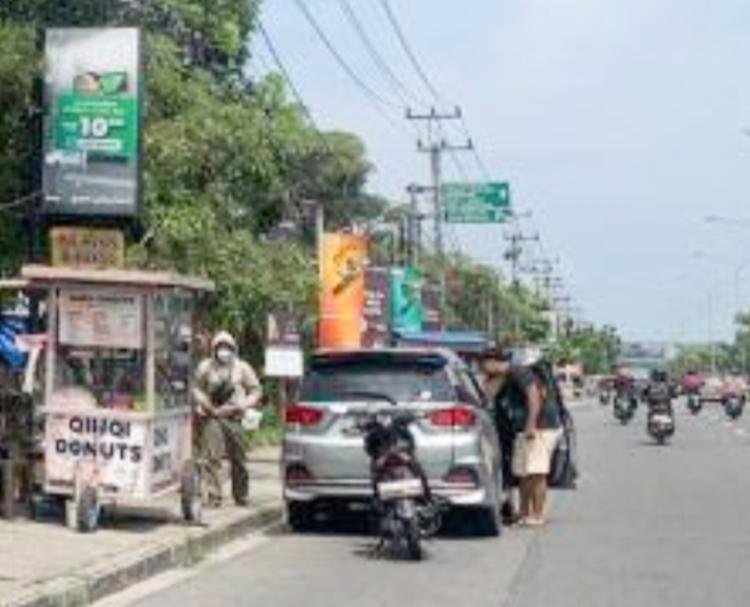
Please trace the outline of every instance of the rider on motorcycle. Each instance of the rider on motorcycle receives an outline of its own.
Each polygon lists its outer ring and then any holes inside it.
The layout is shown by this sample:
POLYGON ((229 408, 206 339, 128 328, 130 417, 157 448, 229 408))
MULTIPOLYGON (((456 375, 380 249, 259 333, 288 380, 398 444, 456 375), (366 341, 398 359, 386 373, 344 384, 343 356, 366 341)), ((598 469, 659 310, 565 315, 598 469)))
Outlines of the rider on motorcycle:
POLYGON ((698 395, 704 383, 703 377, 697 372, 691 369, 684 374, 682 378, 682 390, 685 395, 698 395))
POLYGON ((635 382, 633 377, 628 368, 623 366, 621 366, 616 369, 614 380, 614 386, 615 396, 628 399, 632 397, 635 389, 635 382))
POLYGON ((645 396, 649 410, 648 414, 650 419, 653 415, 660 414, 666 414, 673 418, 672 402, 673 392, 669 382, 667 372, 657 369, 652 371, 650 381, 645 391, 645 396))

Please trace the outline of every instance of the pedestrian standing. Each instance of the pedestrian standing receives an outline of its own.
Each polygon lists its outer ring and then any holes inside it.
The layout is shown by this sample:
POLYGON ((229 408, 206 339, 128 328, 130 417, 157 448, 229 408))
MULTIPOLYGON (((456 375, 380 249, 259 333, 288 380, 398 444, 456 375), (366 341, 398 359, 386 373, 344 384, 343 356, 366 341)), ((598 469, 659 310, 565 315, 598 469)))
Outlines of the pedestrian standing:
POLYGON ((250 365, 239 358, 237 344, 233 337, 227 332, 220 332, 213 339, 211 345, 211 356, 200 363, 196 372, 194 398, 199 419, 201 450, 206 461, 206 473, 210 506, 217 507, 222 503, 221 465, 224 457, 229 458, 232 494, 236 505, 248 505, 249 478, 246 466, 247 437, 241 421, 248 410, 257 406, 262 396, 262 391, 256 374, 250 365))
MULTIPOLYGON (((517 480, 519 489, 519 518, 522 525, 537 526, 545 524, 545 510, 547 490, 547 481, 554 449, 560 434, 560 407, 556 395, 533 369, 533 361, 528 361, 523 365, 513 363, 511 354, 502 352, 489 352, 485 359, 484 367, 490 369, 501 385, 496 396, 497 410, 502 410, 509 419, 513 437, 512 444, 511 475, 517 480)), ((508 438, 504 437, 504 442, 507 449, 508 438)))

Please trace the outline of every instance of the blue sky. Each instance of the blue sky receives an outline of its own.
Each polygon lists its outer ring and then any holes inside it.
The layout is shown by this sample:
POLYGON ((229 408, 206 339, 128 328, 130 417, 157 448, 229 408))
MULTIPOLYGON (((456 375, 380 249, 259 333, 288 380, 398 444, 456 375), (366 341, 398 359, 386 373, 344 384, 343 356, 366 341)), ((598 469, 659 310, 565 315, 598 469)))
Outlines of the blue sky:
MULTIPOLYGON (((442 96, 462 106, 472 133, 491 175, 511 181, 517 207, 534 211, 533 227, 540 230, 549 252, 559 255, 573 294, 591 320, 616 324, 627 337, 672 340, 706 339, 710 325, 715 336, 729 337, 736 294, 732 279, 734 267, 750 258, 750 229, 706 224, 703 217, 714 214, 750 220, 750 139, 741 130, 750 126, 750 2, 739 0, 389 0, 411 44, 442 96), (696 258, 695 251, 711 255, 714 260, 696 258)), ((400 199, 407 182, 427 180, 427 159, 415 151, 415 135, 398 107, 377 109, 336 64, 291 0, 264 0, 262 19, 320 127, 357 131, 377 167, 370 188, 400 199)), ((372 63, 335 0, 305 0, 336 47, 372 90, 392 100, 396 96, 372 63)), ((378 0, 348 0, 397 77, 430 103, 430 97, 401 51, 378 0)), ((483 261, 498 261, 503 244, 499 228, 452 228, 448 241, 483 261)), ((256 44, 255 69, 265 70, 272 63, 262 45, 256 44)), ((739 288, 739 297, 750 309, 750 265, 739 288)), ((460 156, 466 172, 475 180, 481 176, 470 156, 460 156)), ((446 179, 459 176, 451 159, 445 158, 446 179)), ((461 130, 449 125, 450 136, 460 143, 461 130)))

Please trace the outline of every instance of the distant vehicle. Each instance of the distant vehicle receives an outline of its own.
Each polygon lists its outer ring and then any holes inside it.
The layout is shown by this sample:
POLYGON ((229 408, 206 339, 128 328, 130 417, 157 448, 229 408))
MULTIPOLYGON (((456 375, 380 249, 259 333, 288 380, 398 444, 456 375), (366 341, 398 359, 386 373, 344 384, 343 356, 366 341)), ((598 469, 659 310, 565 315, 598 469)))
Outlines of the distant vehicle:
POLYGON ((416 456, 425 472, 431 493, 446 500, 459 514, 471 517, 480 533, 497 536, 501 531, 502 475, 501 458, 496 429, 477 382, 468 368, 456 354, 443 350, 421 349, 387 349, 321 353, 314 356, 302 385, 300 402, 287 407, 282 459, 284 492, 290 526, 295 529, 304 529, 310 526, 318 510, 331 505, 373 503, 370 461, 363 448, 364 438, 356 419, 364 412, 371 413, 389 409, 419 417, 408 426, 416 447, 416 456), (355 395, 368 392, 385 394, 395 405, 355 395))
POLYGON ((713 374, 707 376, 701 389, 699 398, 702 403, 710 402, 714 402, 718 403, 722 402, 724 391, 724 381, 720 376, 713 374))

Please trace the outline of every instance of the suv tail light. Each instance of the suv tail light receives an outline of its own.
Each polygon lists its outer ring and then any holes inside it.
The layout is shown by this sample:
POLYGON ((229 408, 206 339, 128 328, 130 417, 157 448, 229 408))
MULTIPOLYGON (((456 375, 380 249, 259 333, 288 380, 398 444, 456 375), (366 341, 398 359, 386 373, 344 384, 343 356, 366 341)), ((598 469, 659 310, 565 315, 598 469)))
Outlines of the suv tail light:
POLYGON ((290 464, 286 470, 286 481, 287 485, 299 485, 313 480, 313 476, 303 464, 290 464))
POLYGON ((439 427, 457 427, 466 428, 474 426, 476 422, 476 416, 473 410, 464 406, 458 405, 458 406, 434 411, 429 414, 430 423, 434 426, 439 427))
POLYGON ((291 405, 287 407, 285 414, 285 420, 287 424, 298 424, 302 426, 313 426, 319 424, 323 417, 323 411, 316 408, 299 405, 291 405))
POLYGON ((477 473, 474 469, 466 466, 458 466, 453 468, 445 475, 443 479, 445 483, 468 485, 477 486, 479 485, 477 473))

